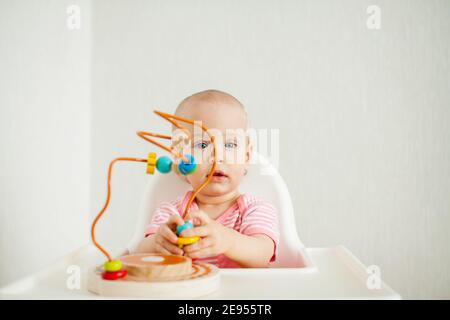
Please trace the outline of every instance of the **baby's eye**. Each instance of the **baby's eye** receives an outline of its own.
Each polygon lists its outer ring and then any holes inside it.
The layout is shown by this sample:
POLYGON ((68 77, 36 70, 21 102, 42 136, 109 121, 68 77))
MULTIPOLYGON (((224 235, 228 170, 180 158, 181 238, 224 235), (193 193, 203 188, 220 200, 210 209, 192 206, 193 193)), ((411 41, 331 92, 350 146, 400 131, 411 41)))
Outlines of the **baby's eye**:
POLYGON ((225 148, 230 149, 235 148, 237 147, 237 143, 233 142, 229 142, 225 143, 225 148))
POLYGON ((204 149, 208 147, 209 146, 209 142, 205 141, 200 141, 202 142, 198 142, 194 144, 194 147, 198 149, 204 149))

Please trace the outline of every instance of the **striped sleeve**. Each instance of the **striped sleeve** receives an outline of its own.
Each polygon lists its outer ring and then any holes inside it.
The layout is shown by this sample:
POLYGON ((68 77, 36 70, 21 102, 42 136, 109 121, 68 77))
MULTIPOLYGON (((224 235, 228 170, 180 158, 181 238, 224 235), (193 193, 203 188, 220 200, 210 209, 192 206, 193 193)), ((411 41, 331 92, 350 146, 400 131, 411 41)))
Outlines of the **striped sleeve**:
POLYGON ((150 222, 147 226, 145 230, 145 237, 156 233, 160 225, 166 223, 172 215, 179 215, 178 206, 178 201, 171 202, 163 202, 155 211, 150 222))
POLYGON ((270 260, 270 262, 276 261, 279 239, 279 228, 276 208, 268 202, 262 200, 258 200, 250 203, 242 216, 242 220, 240 228, 240 233, 247 235, 263 234, 271 238, 274 243, 274 253, 270 260))

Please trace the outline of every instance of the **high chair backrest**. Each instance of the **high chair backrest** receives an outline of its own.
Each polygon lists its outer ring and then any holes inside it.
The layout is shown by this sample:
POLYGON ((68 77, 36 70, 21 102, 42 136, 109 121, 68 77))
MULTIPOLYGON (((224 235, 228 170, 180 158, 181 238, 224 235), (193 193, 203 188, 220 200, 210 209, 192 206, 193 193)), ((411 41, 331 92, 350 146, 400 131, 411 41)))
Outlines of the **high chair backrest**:
MULTIPOLYGON (((300 251, 304 246, 298 237, 297 233, 293 208, 291 200, 286 184, 273 165, 268 162, 266 158, 258 154, 254 154, 254 159, 256 163, 250 165, 247 175, 244 177, 239 190, 243 193, 254 195, 260 197, 269 202, 277 208, 280 231, 280 241, 278 249, 278 255, 276 261, 271 263, 270 267, 302 267, 306 264, 300 251)), ((133 237, 128 246, 128 250, 133 251, 144 236, 145 228, 149 223, 155 210, 160 203, 164 201, 172 201, 188 190, 192 189, 190 185, 174 174, 164 174, 155 173, 155 175, 150 176, 148 185, 146 190, 139 210, 136 229, 133 237)))

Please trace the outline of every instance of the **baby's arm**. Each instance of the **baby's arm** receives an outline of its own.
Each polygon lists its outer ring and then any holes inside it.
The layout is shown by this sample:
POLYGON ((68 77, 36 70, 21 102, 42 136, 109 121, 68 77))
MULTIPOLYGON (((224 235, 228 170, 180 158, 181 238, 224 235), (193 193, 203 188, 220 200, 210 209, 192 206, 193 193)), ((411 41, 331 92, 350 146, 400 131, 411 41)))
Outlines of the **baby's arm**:
POLYGON ((231 245, 229 250, 223 254, 238 263, 243 267, 258 268, 262 268, 267 267, 274 252, 274 243, 271 238, 263 234, 257 234, 249 236, 240 233, 232 229, 228 229, 230 232, 231 245))

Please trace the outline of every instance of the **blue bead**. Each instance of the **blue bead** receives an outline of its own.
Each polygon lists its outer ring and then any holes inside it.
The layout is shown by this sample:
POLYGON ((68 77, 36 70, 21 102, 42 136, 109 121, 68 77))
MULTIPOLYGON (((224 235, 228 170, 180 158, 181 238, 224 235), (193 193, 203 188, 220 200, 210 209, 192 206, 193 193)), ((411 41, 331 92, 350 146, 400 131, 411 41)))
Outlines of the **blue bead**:
POLYGON ((158 159, 156 163, 156 167, 158 171, 165 174, 170 172, 172 167, 172 160, 167 156, 163 156, 159 158, 158 159))
POLYGON ((186 222, 182 225, 181 226, 179 225, 177 226, 176 231, 177 235, 179 236, 183 231, 187 229, 191 229, 193 228, 193 224, 189 221, 186 222))
POLYGON ((195 162, 195 158, 191 155, 190 154, 186 154, 185 156, 188 160, 189 158, 189 162, 187 163, 182 160, 181 161, 178 166, 179 171, 184 175, 190 174, 196 171, 197 165, 195 162))

